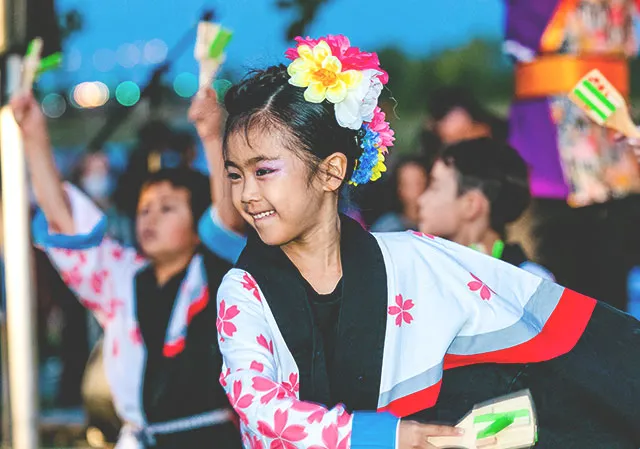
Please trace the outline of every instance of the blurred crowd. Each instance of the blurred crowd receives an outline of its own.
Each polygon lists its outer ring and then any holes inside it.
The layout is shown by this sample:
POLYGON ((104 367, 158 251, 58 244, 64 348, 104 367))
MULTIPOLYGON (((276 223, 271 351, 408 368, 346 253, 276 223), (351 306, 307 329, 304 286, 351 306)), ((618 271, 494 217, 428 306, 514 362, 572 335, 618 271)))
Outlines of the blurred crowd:
MULTIPOLYGON (((528 167, 516 151, 507 145, 507 122, 484 107, 468 90, 462 87, 447 87, 436 91, 426 106, 430 114, 424 124, 419 146, 411 153, 391 156, 388 173, 383 180, 352 191, 345 210, 373 232, 391 232, 413 230, 438 235, 493 255, 605 300, 622 309, 627 308, 628 296, 624 290, 628 273, 637 262, 638 252, 594 256, 589 274, 576 268, 576 255, 586 254, 599 245, 587 236, 580 237, 579 216, 563 202, 552 202, 557 214, 552 217, 545 208, 545 200, 532 200, 528 180, 528 167), (585 252, 578 248, 568 255, 561 243, 568 234, 578 235, 585 252), (503 193, 495 195, 497 185, 509 187, 500 189, 503 193), (615 272, 612 281, 606 270, 615 272), (566 220, 558 219, 559 214, 568 216, 566 220), (602 296, 603 290, 614 293, 602 296)), ((120 155, 109 150, 89 149, 71 158, 62 150, 57 151, 57 158, 66 179, 78 186, 104 210, 108 218, 108 234, 126 245, 136 245, 134 227, 139 192, 150 174, 163 168, 197 167, 203 151, 195 130, 176 128, 162 121, 149 121, 138 131, 136 144, 127 151, 127 161, 123 165, 120 155)), ((41 363, 57 362, 55 385, 47 399, 49 407, 75 407, 82 405, 81 387, 86 364, 92 349, 100 339, 100 327, 64 284, 44 253, 34 248, 36 261, 39 347, 41 363)), ((640 223, 640 202, 632 196, 616 207, 624 213, 622 218, 614 216, 602 206, 584 207, 582 213, 599 217, 604 239, 615 239, 616 235, 610 231, 636 213, 633 223, 640 223)))

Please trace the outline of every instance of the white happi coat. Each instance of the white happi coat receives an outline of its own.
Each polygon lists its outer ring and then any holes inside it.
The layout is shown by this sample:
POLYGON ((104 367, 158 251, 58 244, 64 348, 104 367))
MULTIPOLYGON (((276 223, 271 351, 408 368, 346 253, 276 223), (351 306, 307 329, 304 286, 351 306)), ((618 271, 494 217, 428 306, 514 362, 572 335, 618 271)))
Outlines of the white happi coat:
MULTIPOLYGON (((136 317, 135 277, 148 263, 132 248, 126 248, 105 236, 106 228, 106 217, 89 198, 72 185, 66 184, 65 188, 70 201, 76 234, 71 236, 51 233, 45 217, 40 211, 33 221, 34 242, 44 249, 64 281, 78 297, 81 303, 93 313, 104 330, 104 367, 116 410, 122 420, 137 427, 143 427, 147 424, 142 404, 142 385, 146 351, 136 317)), ((183 351, 189 320, 205 307, 209 298, 202 256, 196 255, 192 260, 178 294, 167 330, 163 352, 166 357, 174 357, 183 351)))
POLYGON ((221 381, 241 419, 245 445, 255 449, 282 448, 305 448, 394 447, 397 417, 406 416, 434 405, 437 399, 443 369, 480 362, 503 362, 520 363, 547 360, 568 352, 579 338, 595 306, 595 301, 508 264, 445 240, 410 231, 403 233, 374 234, 383 255, 386 270, 388 298, 387 320, 378 405, 378 413, 357 410, 350 414, 340 405, 330 408, 299 400, 298 368, 260 287, 250 273, 236 268, 227 273, 218 292, 219 312, 217 326, 224 363, 221 381))

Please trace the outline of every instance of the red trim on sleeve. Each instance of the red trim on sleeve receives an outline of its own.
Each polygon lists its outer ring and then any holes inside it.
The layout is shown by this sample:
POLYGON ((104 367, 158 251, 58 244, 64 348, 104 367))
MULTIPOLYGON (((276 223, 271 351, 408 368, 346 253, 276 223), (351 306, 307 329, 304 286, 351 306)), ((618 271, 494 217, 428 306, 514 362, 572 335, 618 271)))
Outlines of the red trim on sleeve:
POLYGON ((460 355, 446 354, 444 361, 444 369, 448 369, 482 363, 530 363, 546 361, 563 355, 571 351, 580 339, 591 317, 597 301, 593 299, 568 289, 565 289, 557 306, 538 335, 524 343, 513 347, 491 352, 472 355, 460 355))
POLYGON ((442 380, 437 383, 425 389, 399 399, 393 401, 386 406, 378 410, 379 412, 388 411, 397 417, 402 418, 432 407, 436 404, 440 392, 442 380))

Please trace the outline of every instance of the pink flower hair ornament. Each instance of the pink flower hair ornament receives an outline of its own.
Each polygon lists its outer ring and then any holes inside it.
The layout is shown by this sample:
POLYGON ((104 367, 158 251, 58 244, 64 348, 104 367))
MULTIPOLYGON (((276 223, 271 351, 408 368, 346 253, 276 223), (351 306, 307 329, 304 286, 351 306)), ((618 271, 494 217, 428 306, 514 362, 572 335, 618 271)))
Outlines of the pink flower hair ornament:
POLYGON ((385 156, 394 140, 393 132, 385 119, 385 115, 378 106, 378 100, 384 86, 388 81, 388 74, 381 69, 378 57, 375 53, 362 52, 357 47, 351 47, 347 37, 340 35, 334 36, 330 35, 316 39, 296 37, 297 46, 286 51, 285 56, 292 61, 288 67, 289 83, 295 87, 305 88, 304 99, 313 103, 320 103, 326 100, 334 104, 337 122, 342 127, 358 131, 358 142, 363 151, 362 155, 358 158, 350 184, 357 185, 377 180, 386 169, 384 164, 385 156))

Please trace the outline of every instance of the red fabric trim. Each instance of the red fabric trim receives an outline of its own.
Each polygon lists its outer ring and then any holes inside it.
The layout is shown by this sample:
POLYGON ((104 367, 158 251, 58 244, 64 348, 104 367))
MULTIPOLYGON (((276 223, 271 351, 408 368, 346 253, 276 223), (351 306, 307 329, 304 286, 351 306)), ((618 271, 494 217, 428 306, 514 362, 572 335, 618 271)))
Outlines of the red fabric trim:
POLYGON ((176 356, 181 353, 184 349, 185 345, 185 337, 181 337, 174 342, 170 343, 165 343, 163 350, 163 355, 168 358, 172 358, 176 356))
MULTIPOLYGON (((200 296, 188 306, 186 324, 188 327, 194 317, 205 309, 209 302, 209 292, 208 287, 204 287, 200 296)), ((185 337, 181 337, 174 342, 164 344, 163 351, 163 355, 168 358, 172 358, 183 352, 185 345, 185 337)))
POLYGON ((425 389, 393 401, 385 407, 379 409, 380 412, 387 411, 391 413, 397 417, 402 418, 432 407, 436 404, 440 392, 442 380, 437 383, 425 389))
POLYGON ((460 355, 446 354, 444 361, 444 369, 448 369, 480 363, 527 363, 547 361, 565 354, 571 351, 580 339, 591 317, 597 301, 593 299, 568 289, 565 289, 557 306, 538 335, 524 343, 513 347, 491 352, 473 355, 460 355))
POLYGON ((205 309, 208 304, 209 300, 209 294, 208 287, 205 286, 202 291, 200 297, 190 304, 187 313, 187 325, 189 325, 194 316, 195 316, 203 310, 205 309))

